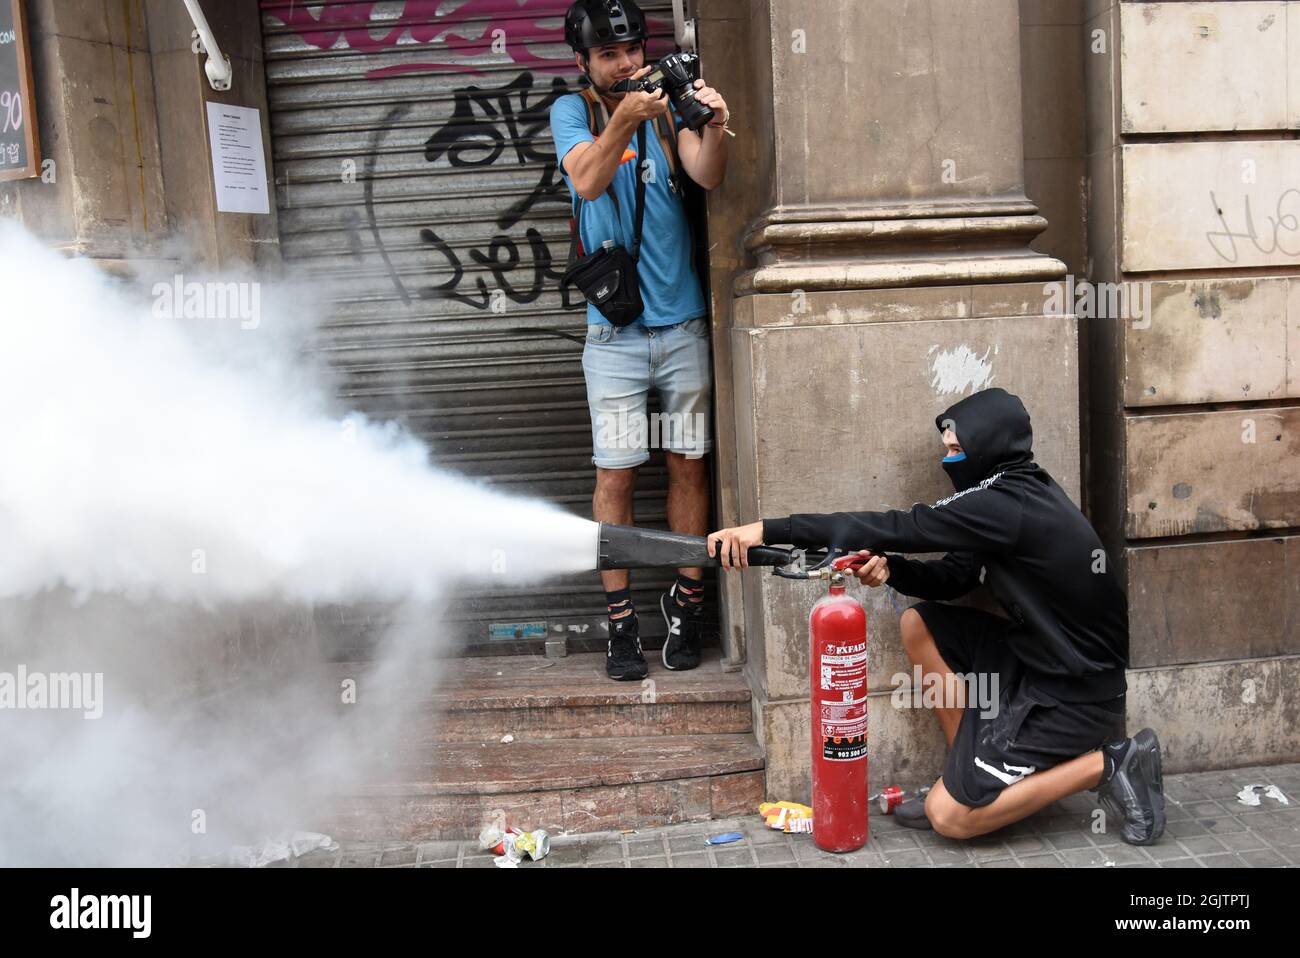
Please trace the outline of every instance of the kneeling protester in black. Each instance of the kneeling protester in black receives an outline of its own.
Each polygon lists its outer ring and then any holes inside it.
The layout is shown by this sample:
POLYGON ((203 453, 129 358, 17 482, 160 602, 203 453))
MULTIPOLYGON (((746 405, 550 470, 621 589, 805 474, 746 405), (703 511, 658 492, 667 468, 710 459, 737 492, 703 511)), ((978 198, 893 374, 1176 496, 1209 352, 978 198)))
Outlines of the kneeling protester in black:
MULTIPOLYGON (((931 505, 918 503, 909 510, 790 515, 712 534, 709 539, 741 546, 786 544, 812 549, 870 550, 888 563, 867 584, 886 583, 902 594, 926 600, 914 608, 950 671, 997 679, 996 702, 966 702, 941 778, 924 804, 932 814, 949 798, 968 810, 991 806, 1005 790, 1034 774, 1100 749, 1102 761, 1092 758, 1094 789, 1104 804, 1122 818, 1124 840, 1143 845, 1157 840, 1164 825, 1158 742, 1148 729, 1131 739, 1124 738, 1124 703, 1129 639, 1126 595, 1097 535, 1080 510, 1033 456, 1030 416, 1019 398, 997 387, 975 393, 947 409, 934 420, 950 453, 941 464, 953 482, 954 494, 931 505), (974 591, 983 583, 1005 611, 1006 618, 945 602, 974 591), (903 554, 945 552, 941 559, 917 560, 903 554)), ((912 808, 909 821, 925 828, 925 817, 912 808)), ((989 814, 975 819, 999 822, 987 830, 1009 823, 989 814)))

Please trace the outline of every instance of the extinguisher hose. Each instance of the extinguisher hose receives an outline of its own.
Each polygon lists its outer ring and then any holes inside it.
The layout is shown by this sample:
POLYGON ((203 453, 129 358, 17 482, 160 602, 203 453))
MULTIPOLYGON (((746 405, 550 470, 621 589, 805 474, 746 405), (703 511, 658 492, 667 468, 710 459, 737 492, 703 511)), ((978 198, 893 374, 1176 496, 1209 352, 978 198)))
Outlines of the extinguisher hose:
MULTIPOLYGON (((598 551, 595 568, 602 570, 619 569, 717 566, 721 564, 720 557, 708 555, 707 537, 601 523, 598 530, 598 551)), ((790 550, 767 546, 755 546, 748 549, 747 560, 750 566, 783 566, 794 562, 794 556, 790 550)))

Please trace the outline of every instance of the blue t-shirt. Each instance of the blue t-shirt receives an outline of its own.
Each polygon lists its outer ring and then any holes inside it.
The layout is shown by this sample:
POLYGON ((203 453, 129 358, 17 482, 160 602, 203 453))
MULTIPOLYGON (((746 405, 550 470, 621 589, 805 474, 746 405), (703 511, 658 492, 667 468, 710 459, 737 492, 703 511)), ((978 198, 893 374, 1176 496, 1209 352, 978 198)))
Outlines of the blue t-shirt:
MULTIPOLYGON (((671 325, 706 315, 706 309, 701 286, 693 266, 690 228, 681 197, 673 193, 669 185, 670 168, 651 120, 644 122, 648 154, 656 175, 646 185, 645 208, 638 267, 644 310, 639 322, 651 327, 671 325)), ((620 164, 612 183, 619 202, 618 208, 606 192, 594 201, 582 201, 580 233, 583 249, 588 254, 600 248, 603 241, 612 239, 630 251, 635 225, 636 177, 637 160, 620 164)), ((562 161, 577 143, 595 141, 589 127, 586 104, 579 94, 570 94, 556 99, 549 114, 557 159, 577 212, 577 194, 562 161)), ((608 324, 596 307, 588 303, 588 324, 608 324)), ((627 146, 635 153, 637 141, 635 134, 627 146)), ((680 127, 681 123, 674 110, 671 115, 680 127)))

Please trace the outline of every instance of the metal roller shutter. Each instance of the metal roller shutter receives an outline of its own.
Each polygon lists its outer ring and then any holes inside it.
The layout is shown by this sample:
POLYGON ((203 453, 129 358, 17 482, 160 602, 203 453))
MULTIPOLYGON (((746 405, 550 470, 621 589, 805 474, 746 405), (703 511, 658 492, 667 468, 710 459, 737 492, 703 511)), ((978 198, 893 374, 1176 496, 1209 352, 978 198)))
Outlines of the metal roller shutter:
MULTIPOLYGON (((570 0, 414 0, 374 3, 263 0, 261 8, 281 242, 284 258, 296 271, 342 283, 332 316, 322 326, 319 346, 342 376, 344 398, 369 415, 400 420, 432 446, 437 464, 515 493, 544 498, 588 518, 595 478, 581 358, 585 321, 581 310, 563 310, 557 286, 568 249, 569 195, 556 165, 548 121, 551 102, 579 88, 571 54, 563 42, 563 14, 570 0)), ((569 635, 572 648, 603 648, 604 600, 597 575, 591 574, 524 589, 482 591, 448 611, 447 625, 469 651, 533 651, 541 645, 536 628, 569 635), (491 625, 530 624, 512 632, 491 625)), ((664 527, 666 476, 661 453, 642 468, 636 507, 638 524, 664 527)), ((645 572, 633 576, 644 636, 662 637, 656 601, 672 576, 645 572)), ((330 610, 331 635, 342 647, 364 640, 367 622, 381 611, 330 610)), ((642 3, 652 20, 655 57, 672 50, 670 3, 642 3)))

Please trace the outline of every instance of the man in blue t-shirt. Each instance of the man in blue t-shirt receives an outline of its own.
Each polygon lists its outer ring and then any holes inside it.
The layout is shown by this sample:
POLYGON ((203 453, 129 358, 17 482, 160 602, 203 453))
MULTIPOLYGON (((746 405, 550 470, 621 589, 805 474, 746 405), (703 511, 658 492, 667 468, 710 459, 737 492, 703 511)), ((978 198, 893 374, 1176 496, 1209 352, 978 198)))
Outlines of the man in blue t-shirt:
MULTIPOLYGON (((656 119, 666 114, 675 126, 681 171, 706 190, 721 184, 727 163, 727 106, 717 91, 696 80, 696 100, 714 110, 714 119, 697 133, 685 128, 664 91, 610 93, 613 83, 645 74, 646 17, 632 0, 576 0, 566 13, 565 36, 609 119, 598 139, 592 133, 586 101, 578 93, 558 98, 549 116, 560 168, 571 191, 583 249, 590 254, 608 240, 631 250, 635 223, 636 179, 640 158, 631 159, 638 129, 644 128, 646 149, 644 218, 638 268, 644 313, 628 327, 615 328, 590 304, 583 362, 593 429, 593 463, 598 468, 592 515, 598 521, 631 526, 637 468, 648 460, 651 442, 664 448, 669 476, 667 516, 671 530, 704 536, 708 531, 709 483, 703 455, 711 451, 710 420, 711 375, 707 310, 701 284, 693 266, 691 236, 680 188, 656 131, 656 119), (663 413, 655 423, 646 418, 647 396, 652 387, 659 393, 663 413)), ((661 658, 668 669, 693 669, 699 664, 703 591, 702 568, 683 568, 659 604, 669 632, 661 658)), ((601 572, 610 616, 606 674, 617 680, 639 680, 647 674, 627 570, 601 572)))

